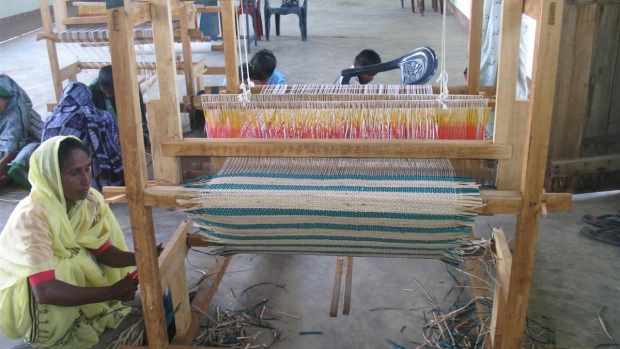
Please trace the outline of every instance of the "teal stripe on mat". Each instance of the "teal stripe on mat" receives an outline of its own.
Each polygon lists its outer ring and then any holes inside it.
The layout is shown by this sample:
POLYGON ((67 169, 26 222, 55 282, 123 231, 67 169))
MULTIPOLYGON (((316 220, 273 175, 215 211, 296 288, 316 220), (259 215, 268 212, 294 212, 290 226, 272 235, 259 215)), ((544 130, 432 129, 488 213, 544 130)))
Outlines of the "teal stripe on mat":
POLYGON ((336 217, 359 218, 379 218, 394 219, 417 220, 455 220, 465 222, 473 223, 475 219, 463 217, 456 215, 421 214, 403 213, 379 212, 359 212, 323 210, 293 209, 267 208, 198 208, 200 209, 188 210, 185 211, 194 214, 204 214, 224 216, 319 216, 336 217))
POLYGON ((332 230, 355 231, 370 231, 400 233, 425 233, 429 234, 438 233, 469 233, 470 230, 466 228, 431 228, 409 227, 399 227, 372 225, 339 224, 325 223, 298 223, 276 224, 231 224, 208 221, 197 218, 193 219, 200 224, 230 229, 241 230, 254 230, 258 229, 265 230, 274 229, 272 230, 291 229, 317 229, 332 230))
POLYGON ((320 235, 315 234, 309 235, 300 235, 296 236, 286 235, 249 236, 243 236, 220 233, 204 228, 200 228, 201 231, 207 235, 215 238, 236 241, 270 240, 318 240, 341 241, 371 242, 394 243, 399 243, 427 245, 440 244, 459 244, 463 238, 467 237, 467 233, 463 233, 463 237, 456 237, 445 240, 424 240, 402 239, 393 239, 377 237, 366 237, 344 236, 320 235))

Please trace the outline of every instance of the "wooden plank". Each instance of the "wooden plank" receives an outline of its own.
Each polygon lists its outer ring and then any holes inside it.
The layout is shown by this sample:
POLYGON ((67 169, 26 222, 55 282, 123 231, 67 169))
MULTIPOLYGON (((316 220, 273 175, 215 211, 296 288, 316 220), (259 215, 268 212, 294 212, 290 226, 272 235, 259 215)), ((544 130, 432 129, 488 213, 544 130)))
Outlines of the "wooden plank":
POLYGON ((541 0, 525 0, 524 2, 523 13, 534 19, 539 17, 539 15, 541 4, 541 0))
POLYGON ((198 13, 220 13, 221 11, 221 7, 219 6, 209 6, 197 7, 200 5, 196 5, 197 8, 196 9, 198 13))
POLYGON ((121 194, 113 197, 107 198, 105 199, 105 203, 109 205, 116 203, 122 202, 126 202, 127 200, 127 195, 125 194, 121 194))
POLYGON ((205 74, 208 75, 225 75, 226 73, 225 67, 207 67, 205 74))
POLYGON ((132 7, 130 17, 131 15, 132 24, 134 27, 136 26, 152 20, 151 15, 150 3, 146 2, 141 2, 143 3, 139 3, 132 7))
MULTIPOLYGON (((514 129, 524 124, 522 117, 524 113, 518 114, 515 109, 516 101, 516 91, 518 70, 521 27, 521 16, 523 4, 523 0, 507 0, 502 2, 502 8, 498 65, 498 75, 497 98, 495 120, 494 141, 498 143, 511 144, 519 138, 523 138, 523 129, 514 129)), ((507 161, 500 161, 498 165, 496 188, 501 189, 519 189, 519 172, 521 168, 517 162, 507 161)))
POLYGON ((77 62, 75 62, 60 69, 60 77, 61 81, 68 80, 72 82, 76 82, 76 75, 80 73, 81 71, 80 67, 80 63, 76 61, 77 62))
POLYGON ((206 59, 203 59, 198 62, 192 65, 193 76, 197 78, 202 76, 206 70, 206 59))
POLYGON ((620 154, 620 45, 618 45, 618 49, 616 53, 615 75, 613 85, 611 106, 610 104, 609 120, 606 137, 614 137, 617 141, 605 145, 605 150, 604 155, 616 154, 620 154))
POLYGON ((189 296, 187 282, 187 277, 184 259, 174 276, 170 285, 171 291, 173 309, 176 309, 175 316, 175 320, 176 334, 180 336, 184 336, 188 334, 188 330, 191 323, 191 307, 189 301, 189 296))
MULTIPOLYGON (((56 31, 58 32, 67 30, 66 25, 62 22, 68 17, 67 10, 66 1, 62 0, 58 0, 53 2, 53 7, 54 17, 56 24, 56 31)), ((104 15, 104 23, 106 23, 106 18, 104 15)))
MULTIPOLYGON (((182 139, 182 130, 179 107, 177 82, 176 81, 176 62, 174 49, 172 41, 172 27, 170 2, 166 0, 152 0, 151 5, 151 15, 153 22, 153 31, 157 69, 157 76, 160 99, 151 99, 147 104, 149 129, 152 144, 158 144, 162 142, 182 139)), ((156 182, 162 184, 177 184, 181 181, 180 159, 163 155, 156 146, 152 150, 153 160, 153 171, 156 182)))
POLYGON ((332 293, 332 298, 330 306, 330 317, 337 317, 338 308, 340 292, 342 272, 343 270, 343 257, 337 257, 336 261, 336 265, 334 277, 334 281, 332 293))
POLYGON ((480 83, 480 70, 481 56, 482 34, 484 0, 471 0, 471 6, 469 32, 467 78, 467 90, 468 94, 478 94, 478 90, 480 83))
MULTIPOLYGON (((46 43, 50 65, 53 85, 56 99, 56 103, 60 101, 63 88, 62 84, 62 80, 60 76, 60 70, 58 56, 55 44, 53 40, 47 39, 46 43)), ((48 0, 39 0, 40 11, 44 31, 44 35, 48 38, 51 38, 53 33, 51 15, 49 9, 48 0)))
POLYGON ((155 235, 151 208, 144 205, 144 189, 148 182, 142 131, 135 57, 135 49, 131 22, 125 14, 130 8, 130 0, 124 0, 124 7, 107 10, 108 26, 110 30, 110 50, 114 79, 114 87, 116 98, 116 107, 119 123, 121 148, 127 150, 122 152, 128 200, 128 205, 137 265, 140 275, 142 308, 150 349, 167 349, 168 340, 162 296, 162 290, 157 259, 155 235))
POLYGON ((206 235, 198 233, 194 233, 192 234, 188 234, 187 238, 187 242, 188 246, 199 247, 206 247, 210 245, 211 244, 203 239, 206 235))
MULTIPOLYGON (((610 110, 612 99, 614 76, 616 72, 616 55, 609 52, 617 53, 620 39, 620 6, 610 5, 599 5, 598 8, 596 28, 590 73, 590 79, 591 85, 589 107, 583 135, 585 137, 592 137, 605 135, 610 122, 610 110)), ((584 146, 580 156, 593 156, 604 155, 604 147, 594 146, 584 146)))
MULTIPOLYGON (((496 187, 499 189, 518 189, 520 181, 520 171, 524 165, 526 148, 525 150, 526 141, 524 136, 527 125, 527 119, 529 108, 529 101, 525 100, 516 100, 512 105, 512 114, 510 118, 504 118, 503 122, 508 123, 512 131, 508 139, 508 143, 512 145, 512 157, 508 160, 500 161, 498 165, 498 170, 496 187)), ((496 118, 498 114, 496 111, 496 118)))
POLYGON ((506 302, 502 294, 501 285, 495 285, 493 299, 493 304, 489 338, 491 342, 491 348, 499 348, 501 344, 502 340, 502 329, 499 320, 505 316, 506 306, 506 302))
POLYGON ((523 197, 522 209, 518 216, 515 236, 513 258, 510 275, 510 287, 506 307, 506 312, 499 321, 502 329, 502 349, 520 348, 524 337, 525 320, 529 302, 530 290, 543 191, 542 192, 548 152, 551 121, 555 91, 562 21, 559 14, 563 13, 564 1, 542 0, 543 5, 538 19, 535 47, 530 110, 526 135, 529 140, 526 157, 527 161, 522 173, 521 190, 523 197))
POLYGON ((352 288, 352 284, 353 262, 353 257, 347 257, 346 264, 345 284, 343 310, 343 315, 349 315, 350 313, 351 298, 352 288))
POLYGON ((237 50, 237 42, 235 24, 236 18, 236 14, 234 2, 230 1, 225 1, 220 4, 222 12, 221 13, 222 34, 224 49, 225 68, 227 81, 227 90, 237 92, 240 79, 238 69, 239 62, 237 50))
POLYGON ((493 234, 495 242, 495 248, 498 259, 496 262, 497 268, 497 277, 501 285, 503 301, 507 299, 509 287, 510 271, 512 263, 512 255, 502 228, 493 228, 493 234))
MULTIPOLYGON (((486 279, 484 268, 484 262, 477 258, 465 258, 465 264, 467 271, 471 274, 470 279, 472 290, 475 297, 490 300, 490 292, 488 284, 482 281, 486 279)), ((476 302, 476 307, 480 323, 483 328, 487 328, 490 326, 492 309, 480 302, 476 302)), ((475 237, 471 234, 472 239, 475 237)), ((489 348, 488 344, 486 348, 489 348)))
POLYGON ((314 139, 237 139, 220 138, 203 139, 193 138, 180 141, 161 143, 161 153, 166 156, 256 156, 279 157, 345 157, 349 158, 364 157, 407 158, 439 158, 462 159, 509 159, 511 155, 511 146, 507 144, 499 144, 488 141, 418 140, 369 140, 357 139, 353 140, 341 139, 318 140, 314 139))
POLYGON ((63 19, 62 22, 61 22, 63 26, 72 25, 96 24, 106 24, 107 22, 107 17, 105 16, 96 16, 92 17, 72 17, 63 19))
POLYGON ((582 158, 566 160, 556 160, 551 162, 550 169, 553 176, 561 175, 566 175, 570 176, 595 173, 603 172, 618 171, 620 170, 620 154, 610 155, 582 158))
POLYGON ((183 56, 183 64, 185 76, 186 88, 186 94, 191 95, 195 95, 196 91, 194 83, 193 65, 193 61, 191 49, 191 43, 189 35, 189 31, 188 20, 189 12, 188 8, 192 4, 184 2, 179 12, 180 22, 180 27, 181 37, 183 56))
POLYGON ((203 313, 207 311, 212 300, 231 260, 231 257, 227 257, 217 256, 212 266, 207 273, 208 276, 203 281, 191 304, 192 320, 185 336, 175 336, 172 341, 173 345, 190 346, 193 339, 204 317, 203 313))
MULTIPOLYGON (((163 186, 153 185, 145 188, 145 206, 152 206, 175 207, 194 207, 196 203, 187 201, 199 196, 199 189, 186 188, 178 186, 163 186)), ((517 190, 481 190, 480 192, 483 202, 487 205, 481 208, 480 214, 484 215, 497 214, 515 214, 520 212, 522 204, 522 198, 521 193, 517 190)), ((571 194, 561 193, 547 193, 542 196, 549 211, 571 211, 571 194)), ((104 197, 111 197, 125 193, 125 187, 104 187, 103 190, 104 197)))
MULTIPOLYGON (((590 144, 613 143, 620 143, 620 133, 608 134, 603 136, 590 137, 582 139, 582 144, 590 144)), ((620 99, 614 99, 613 103, 620 103, 620 99)), ((620 74, 616 74, 616 78, 620 80, 620 74)), ((620 82, 618 82, 618 88, 620 88, 620 82)), ((617 114, 620 115, 620 109, 617 114)), ((578 154, 574 156, 574 157, 578 157, 578 154)), ((620 53, 618 57, 620 60, 620 53)), ((615 89, 616 84, 614 84, 615 89)), ((610 127, 612 124, 610 122, 610 127)), ((620 62, 616 65, 620 64, 620 62)))
POLYGON ((596 18, 596 6, 566 6, 564 11, 563 20, 565 24, 562 34, 558 70, 562 72, 557 78, 556 93, 554 101, 554 113, 552 121, 552 129, 549 152, 549 160, 564 158, 576 158, 580 156, 583 131, 587 110, 589 78, 589 68, 591 64, 596 18))
POLYGON ((189 250, 189 247, 187 243, 187 232, 192 225, 190 221, 185 220, 180 224, 158 259, 161 283, 162 289, 166 289, 168 285, 170 285, 174 277, 178 272, 181 266, 184 265, 185 258, 189 250))

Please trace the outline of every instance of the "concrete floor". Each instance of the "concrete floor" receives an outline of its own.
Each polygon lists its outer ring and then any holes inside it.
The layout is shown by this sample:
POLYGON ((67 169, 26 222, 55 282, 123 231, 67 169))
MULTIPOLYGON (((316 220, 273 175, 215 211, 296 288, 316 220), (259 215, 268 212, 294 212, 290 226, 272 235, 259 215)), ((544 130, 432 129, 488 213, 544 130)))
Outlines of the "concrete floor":
MULTIPOLYGON (((239 295, 246 287, 265 282, 286 285, 286 289, 265 286, 255 287, 240 299, 249 306, 269 298, 268 306, 272 312, 280 311, 299 316, 302 320, 286 319, 271 323, 283 331, 282 339, 271 348, 390 348, 386 338, 406 348, 417 347, 413 342, 422 342, 421 329, 424 319, 421 311, 369 311, 377 307, 414 308, 425 306, 424 300, 416 294, 403 290, 414 288, 414 277, 432 294, 443 300, 439 305, 445 309, 455 302, 458 292, 450 292, 455 283, 443 263, 431 260, 380 259, 355 258, 351 315, 332 318, 328 316, 335 258, 314 256, 241 255, 234 257, 212 304, 222 308, 239 307, 230 296, 229 288, 239 295), (298 335, 304 331, 321 331, 322 335, 298 335)), ((553 213, 541 222, 533 277, 529 316, 540 323, 542 316, 549 318, 555 328, 557 347, 590 348, 612 341, 604 333, 597 317, 600 307, 610 333, 614 338, 620 337, 620 248, 589 239, 580 234, 581 218, 585 213, 598 214, 612 213, 620 208, 620 191, 574 196, 573 212, 553 213)), ((332 83, 341 70, 350 66, 355 55, 364 48, 373 48, 387 61, 398 57, 416 47, 430 45, 441 55, 441 16, 429 9, 423 18, 409 8, 401 9, 397 0, 389 3, 379 0, 347 1, 313 0, 309 3, 308 42, 301 42, 296 16, 282 16, 282 36, 276 37, 273 22, 270 42, 260 41, 256 49, 269 48, 278 57, 278 69, 285 75, 287 83, 332 83)), ((0 71, 11 76, 29 93, 38 111, 45 115, 45 103, 54 100, 45 43, 35 41, 35 34, 19 35, 38 28, 41 19, 33 18, 0 29, 0 42, 18 36, 0 44, 0 71)), ((467 30, 450 14, 447 23, 447 68, 451 84, 464 84, 462 72, 466 65, 467 30)), ((158 241, 166 242, 185 215, 177 210, 153 208, 158 241)), ((502 226, 510 239, 514 232, 515 216, 478 217, 476 231, 477 237, 490 237, 490 226, 502 226)), ((0 193, 0 229, 4 225, 17 201, 28 195, 24 190, 6 190, 0 193)), ((197 252, 189 252, 187 265, 189 283, 201 276, 199 271, 208 268, 212 258, 197 252)), ((126 205, 118 204, 112 206, 131 245, 130 225, 126 205)), ((375 83, 397 83, 400 75, 396 72, 377 75, 375 83)), ((211 66, 222 66, 223 54, 216 52, 203 55, 211 66)), ((76 57, 59 45, 61 65, 70 63, 76 57)), ((21 346, 22 340, 13 341, 0 336, 0 349, 21 346)), ((108 330, 95 348, 106 348, 116 332, 108 330)), ((218 85, 222 77, 205 77, 206 85, 218 85)), ((89 82, 96 72, 80 74, 80 81, 89 82)), ((179 77, 179 94, 184 95, 184 84, 179 77)), ((462 283, 468 279, 465 275, 455 274, 462 283)), ((152 91, 145 98, 157 97, 157 92, 152 91)))

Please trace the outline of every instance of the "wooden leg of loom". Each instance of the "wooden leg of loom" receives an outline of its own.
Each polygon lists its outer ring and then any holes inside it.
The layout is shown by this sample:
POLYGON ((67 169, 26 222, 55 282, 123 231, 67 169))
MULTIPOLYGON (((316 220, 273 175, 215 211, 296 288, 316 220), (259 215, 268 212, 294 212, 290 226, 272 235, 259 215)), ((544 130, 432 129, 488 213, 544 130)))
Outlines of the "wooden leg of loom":
MULTIPOLYGON (((470 275, 471 284, 474 296, 479 299, 483 299, 490 300, 490 290, 487 283, 484 282, 485 278, 484 263, 485 262, 475 257, 465 259, 467 270, 470 275)), ((483 302, 477 301, 476 306, 478 313, 480 323, 481 333, 486 331, 489 328, 491 320, 490 315, 490 310, 483 302)), ((486 340, 484 342, 486 348, 492 348, 490 341, 486 340)), ((472 232, 470 236, 473 241, 475 237, 472 232)))
POLYGON ((489 340, 491 344, 491 348, 498 348, 502 341, 502 332, 500 320, 503 317, 506 310, 506 301, 509 287, 510 271, 512 260, 512 256, 502 228, 493 228, 493 235, 495 243, 495 250, 497 257, 496 263, 497 277, 499 281, 500 285, 495 285, 493 299, 492 318, 490 326, 489 340))
POLYGON ((343 311, 343 315, 349 315, 350 313, 351 296, 352 288, 352 284, 353 262, 353 257, 347 257, 346 266, 345 287, 344 298, 343 311))
POLYGON ((225 273, 229 263, 230 263, 231 257, 226 257, 218 256, 212 266, 207 272, 207 276, 203 281, 191 304, 192 319, 185 336, 175 336, 172 341, 173 346, 170 347, 174 348, 174 345, 187 346, 191 345, 196 333, 199 328, 201 323, 205 316, 204 314, 208 309, 210 304, 225 273))
POLYGON ((340 291, 341 280, 343 268, 343 257, 337 257, 337 260, 335 272, 333 290, 332 295, 332 299, 330 309, 330 317, 336 317, 337 315, 339 299, 340 291))

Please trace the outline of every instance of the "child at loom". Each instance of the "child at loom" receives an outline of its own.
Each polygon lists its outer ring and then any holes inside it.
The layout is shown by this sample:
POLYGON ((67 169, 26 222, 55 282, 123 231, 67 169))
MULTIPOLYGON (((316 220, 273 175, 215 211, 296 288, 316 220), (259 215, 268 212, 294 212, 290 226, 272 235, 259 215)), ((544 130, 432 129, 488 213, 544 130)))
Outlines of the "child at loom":
MULTIPOLYGON (((276 68, 277 60, 274 54, 270 50, 263 49, 255 54, 249 62, 250 74, 251 80, 257 85, 283 85, 285 82, 284 77, 276 68)), ((220 84, 225 85, 228 83, 225 77, 220 84)), ((240 79, 245 73, 245 62, 244 64, 244 74, 239 73, 240 79)))
MULTIPOLYGON (((364 49, 356 56, 352 68, 362 67, 381 63, 382 62, 380 57, 374 50, 368 49, 364 49)), ((352 77, 349 82, 350 85, 359 84, 364 85, 370 83, 374 78, 375 74, 364 74, 356 77, 352 77)), ((335 84, 340 85, 342 81, 342 76, 339 76, 334 83, 335 84)))

